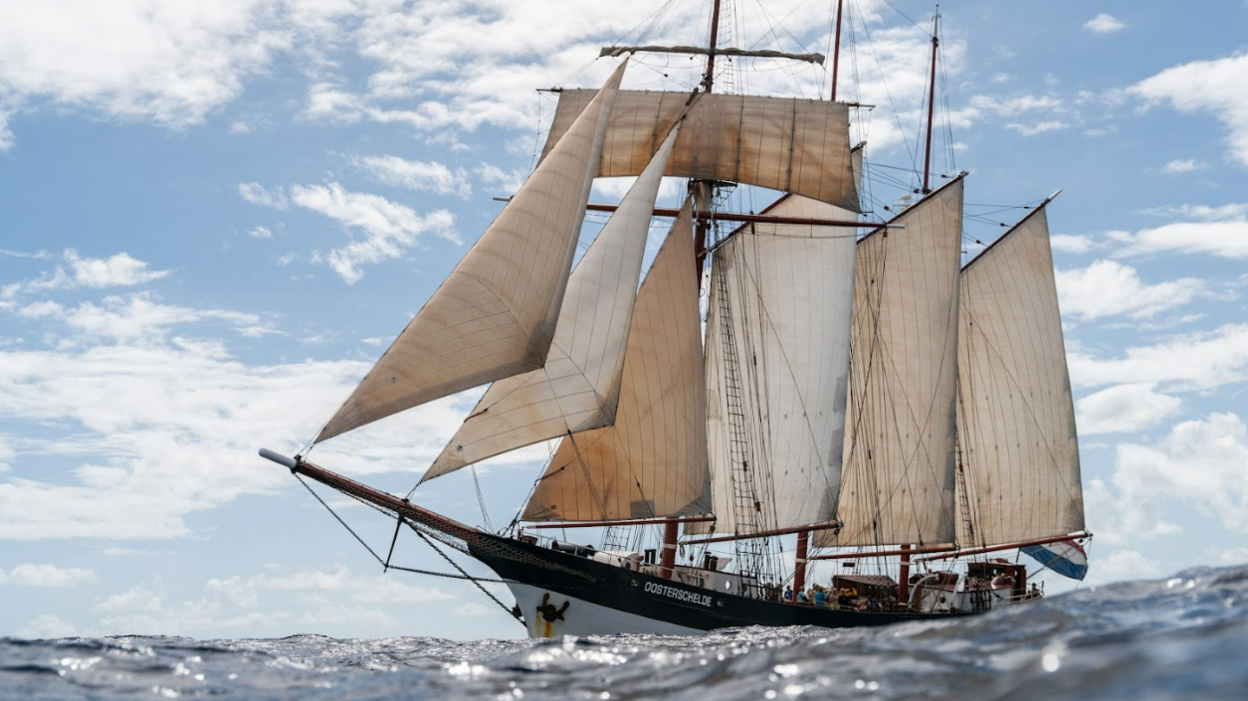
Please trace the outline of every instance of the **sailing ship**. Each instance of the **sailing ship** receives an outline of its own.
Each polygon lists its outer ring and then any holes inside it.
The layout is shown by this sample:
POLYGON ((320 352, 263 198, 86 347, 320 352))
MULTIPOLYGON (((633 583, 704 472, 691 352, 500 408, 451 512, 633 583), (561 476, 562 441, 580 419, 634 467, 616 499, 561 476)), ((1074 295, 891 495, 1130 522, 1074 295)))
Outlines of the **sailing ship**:
POLYGON ((421 479, 422 483, 508 451, 549 440, 559 441, 520 515, 499 532, 474 527, 317 466, 307 456, 260 452, 294 472, 371 505, 433 547, 471 580, 445 549, 464 553, 491 568, 515 597, 511 612, 533 636, 634 632, 684 634, 745 625, 867 626, 980 612, 1042 596, 1025 565, 993 556, 1011 550, 1032 554, 1044 568, 1081 580, 1087 568, 1078 443, 1047 228, 1046 199, 975 258, 962 265, 963 173, 930 188, 930 124, 920 197, 883 222, 859 219, 863 148, 851 144, 847 103, 832 101, 714 92, 716 57, 824 61, 822 56, 718 47, 720 2, 714 2, 709 47, 613 46, 601 54, 622 61, 600 90, 563 89, 539 165, 318 435, 316 444, 404 410, 485 384, 489 388, 421 479), (687 92, 621 90, 629 55, 649 50, 706 56, 702 84, 687 92), (778 199, 759 214, 736 214, 716 208, 718 192, 739 184, 778 192, 778 199), (588 204, 595 177, 637 178, 617 208, 588 204), (612 213, 576 266, 572 265, 587 207, 612 213), (686 179, 688 194, 678 211, 654 207, 664 175, 686 179), (643 280, 646 235, 655 215, 675 218, 643 280), (549 527, 595 529, 598 544, 576 544, 542 535, 549 527), (840 564, 831 582, 808 590, 815 562, 840 564))

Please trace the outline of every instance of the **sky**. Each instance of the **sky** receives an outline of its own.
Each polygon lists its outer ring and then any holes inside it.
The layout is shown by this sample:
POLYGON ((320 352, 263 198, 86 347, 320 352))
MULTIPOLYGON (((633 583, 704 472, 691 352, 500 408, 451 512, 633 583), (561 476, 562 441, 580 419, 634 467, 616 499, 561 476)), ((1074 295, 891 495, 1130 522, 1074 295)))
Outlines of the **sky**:
MULTIPOLYGON (((255 456, 261 446, 292 454, 309 441, 478 236, 532 167, 556 100, 538 87, 597 87, 617 63, 597 51, 612 43, 706 43, 709 1, 618 3, 400 0, 45 0, 0 8, 0 601, 0 636, 163 634, 213 638, 289 635, 515 637, 524 631, 479 591, 462 581, 387 572, 284 470, 255 456)), ((958 0, 943 3, 934 172, 945 177, 966 169, 966 255, 973 255, 1046 195, 1063 190, 1048 211, 1079 431, 1092 569, 1084 587, 1248 561, 1248 90, 1248 2, 1197 3, 958 0)), ((854 137, 866 139, 871 217, 914 185, 933 6, 910 0, 850 0, 839 97, 875 106, 855 111, 854 137)), ((479 396, 480 389, 418 408, 316 447, 314 461, 393 493, 407 493, 479 396)), ((736 0, 720 44, 829 53, 831 0, 736 0)), ((829 71, 813 66, 743 61, 721 67, 717 91, 825 97, 829 71)), ((480 465, 481 496, 496 527, 511 520, 549 449, 537 446, 480 465)), ((415 501, 471 524, 484 523, 470 470, 422 485, 415 501)), ((635 58, 624 81, 629 89, 696 83, 697 64, 684 57, 635 58)), ((393 524, 324 490, 321 495, 375 548, 388 548, 393 524)), ((395 562, 445 572, 447 565, 416 541, 399 540, 395 562)), ((620 198, 628 183, 605 180, 594 188, 598 202, 620 198)), ((759 210, 766 198, 749 192, 734 205, 759 210)), ((676 204, 681 184, 669 183, 663 202, 676 204)), ((589 216, 582 251, 602 218, 589 216)))

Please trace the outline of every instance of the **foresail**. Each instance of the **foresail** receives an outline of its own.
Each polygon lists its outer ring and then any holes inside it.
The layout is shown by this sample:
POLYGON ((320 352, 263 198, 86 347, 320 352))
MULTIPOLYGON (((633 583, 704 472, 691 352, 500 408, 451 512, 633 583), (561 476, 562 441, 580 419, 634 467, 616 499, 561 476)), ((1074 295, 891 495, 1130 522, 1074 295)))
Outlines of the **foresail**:
POLYGON ((491 386, 427 472, 422 482, 506 451, 575 432, 605 426, 614 420, 627 340, 648 231, 663 172, 678 130, 677 126, 669 136, 572 272, 545 366, 527 373, 502 379, 491 386))
POLYGON ((814 538, 818 547, 952 543, 954 539, 954 453, 957 332, 963 181, 959 177, 903 212, 892 221, 905 228, 879 229, 860 241, 857 254, 845 448, 838 516, 843 523, 841 531, 822 531, 814 538))
MULTIPOLYGON (((856 237, 852 227, 761 224, 753 224, 715 252, 708 322, 706 358, 709 448, 715 525, 691 524, 685 531, 744 534, 823 522, 833 517, 840 481, 856 237), (741 495, 743 470, 753 471, 754 496, 741 495), (756 497, 759 508, 736 508, 742 501, 753 502, 756 497)), ((854 220, 854 213, 790 194, 764 212, 779 217, 854 220)))
POLYGON ((686 204, 654 261, 638 293, 627 345, 614 425, 570 435, 562 441, 522 515, 529 521, 614 519, 674 516, 708 512, 710 504, 708 476, 706 467, 705 394, 701 376, 702 352, 697 288, 695 284, 691 208, 686 204))
POLYGON ((981 546, 1011 543, 1072 533, 1085 529, 1079 458, 1073 404, 1063 339, 1045 209, 1037 210, 968 264, 962 273, 958 355, 959 394, 958 433, 967 499, 958 501, 971 509, 959 532, 964 545, 981 546))
MULTIPOLYGON (((860 207, 851 162, 848 126, 848 105, 826 101, 711 93, 700 95, 684 120, 666 175, 745 183, 804 196, 857 212, 860 207)), ((603 152, 599 176, 635 176, 641 172, 691 98, 687 93, 635 91, 621 91, 603 152)), ((592 97, 592 91, 563 89, 545 149, 547 154, 592 97)))
POLYGON ((403 410, 488 382, 541 367, 550 346, 594 174, 625 66, 621 65, 518 192, 317 436, 319 442, 403 410))

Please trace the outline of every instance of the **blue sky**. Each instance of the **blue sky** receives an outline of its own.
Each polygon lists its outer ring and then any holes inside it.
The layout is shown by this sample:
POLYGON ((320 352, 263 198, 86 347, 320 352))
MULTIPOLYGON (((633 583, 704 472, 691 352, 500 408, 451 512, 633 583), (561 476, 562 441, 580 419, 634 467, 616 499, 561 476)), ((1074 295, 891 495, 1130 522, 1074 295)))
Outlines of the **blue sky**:
MULTIPOLYGON (((385 574, 289 475, 254 456, 261 445, 293 453, 313 435, 492 218, 529 168, 554 101, 535 87, 598 85, 614 64, 593 57, 644 21, 662 3, 504 2, 361 0, 234 0, 219 2, 45 0, 0 9, 0 598, 0 635, 40 636, 157 633, 229 638, 312 632, 343 636, 436 635, 456 638, 519 635, 521 629, 477 592, 460 582, 385 574)), ((1049 215, 1078 414, 1089 528, 1097 534, 1089 583, 1165 576, 1186 567, 1248 561, 1248 333, 1244 297, 1248 283, 1248 3, 1000 2, 970 0, 943 4, 943 132, 933 161, 941 174, 966 169, 968 254, 1024 214, 1018 207, 1063 188, 1049 215)), ((908 0, 849 1, 854 29, 840 96, 879 105, 856 124, 876 176, 911 178, 932 6, 908 0)), ((393 492, 407 492, 475 400, 468 392, 318 446, 315 460, 393 492)), ((756 3, 743 1, 725 44, 825 51, 830 1, 774 0, 766 6, 787 32, 763 34, 756 3)), ((511 518, 547 451, 540 446, 481 466, 482 486, 495 523, 511 518)), ((826 73, 767 64, 726 73, 722 89, 818 96, 826 92, 826 73)), ((466 470, 422 486, 417 500, 472 524, 482 520, 466 470)), ((664 16, 650 42, 704 43, 707 3, 693 0, 664 16)), ((662 72, 688 83, 689 61, 648 57, 631 66, 626 87, 655 87, 662 72)), ((388 544, 392 526, 357 508, 342 511, 372 543, 388 544)), ((437 559, 406 540, 398 546, 405 565, 443 569, 437 559)), ((903 191, 880 180, 871 189, 877 205, 903 191)), ((619 198, 624 186, 608 181, 594 197, 619 198)))

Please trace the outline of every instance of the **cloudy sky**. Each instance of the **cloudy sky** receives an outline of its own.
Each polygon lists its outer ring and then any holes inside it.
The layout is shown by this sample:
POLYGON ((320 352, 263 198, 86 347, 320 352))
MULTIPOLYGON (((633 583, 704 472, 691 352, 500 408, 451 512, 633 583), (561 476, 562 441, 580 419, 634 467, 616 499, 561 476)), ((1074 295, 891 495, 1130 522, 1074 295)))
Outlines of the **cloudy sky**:
MULTIPOLYGON (((0 635, 45 636, 157 633, 229 638, 315 632, 341 636, 515 636, 523 632, 485 597, 459 582, 385 573, 290 475, 254 455, 261 445, 293 453, 313 435, 493 217, 530 168, 555 101, 535 88, 598 85, 614 66, 597 48, 620 41, 705 43, 708 1, 589 3, 578 0, 220 0, 44 0, 0 9, 0 601, 0 635)), ((1186 567, 1248 562, 1248 321, 1248 39, 1248 3, 1074 2, 945 2, 936 172, 967 171, 966 253, 973 254, 1044 196, 1063 188, 1049 215, 1078 416, 1093 563, 1089 584, 1168 575, 1186 567)), ((932 6, 911 0, 852 0, 841 97, 877 106, 857 116, 855 136, 867 139, 873 207, 888 204, 912 185, 932 6)), ((407 492, 475 399, 469 392, 328 442, 313 453, 318 461, 393 492, 407 492)), ((827 52, 831 0, 741 0, 723 44, 827 52)), ((820 97, 829 90, 826 70, 771 62, 725 64, 718 89, 820 97)), ((540 468, 541 446, 481 467, 483 494, 495 523, 508 521, 540 468)), ((465 471, 422 486, 416 499, 469 523, 483 522, 470 475, 465 471)), ((626 87, 689 86, 697 66, 685 57, 647 56, 631 65, 626 87)), ((393 526, 326 494, 368 541, 386 548, 393 526)), ((445 569, 422 545, 401 540, 396 553, 405 565, 445 569)), ((619 198, 622 184, 605 182, 595 197, 619 198)))

